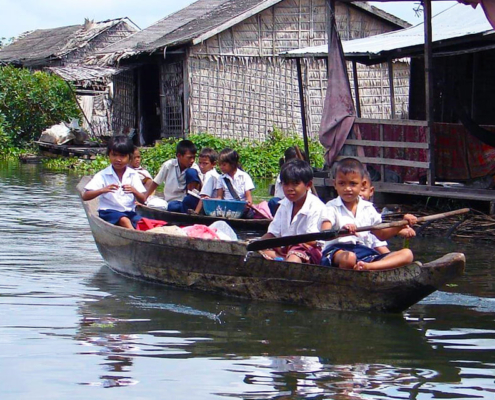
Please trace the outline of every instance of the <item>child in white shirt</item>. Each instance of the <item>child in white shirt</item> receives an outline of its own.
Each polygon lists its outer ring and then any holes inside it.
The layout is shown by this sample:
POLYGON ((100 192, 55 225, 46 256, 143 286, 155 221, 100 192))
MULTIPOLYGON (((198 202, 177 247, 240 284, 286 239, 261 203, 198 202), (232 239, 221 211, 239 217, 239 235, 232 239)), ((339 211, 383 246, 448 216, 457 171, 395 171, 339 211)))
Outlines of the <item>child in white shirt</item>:
MULTIPOLYGON (((216 198, 217 194, 217 181, 220 175, 216 170, 216 166, 218 159, 218 153, 214 149, 210 148, 203 148, 198 156, 199 160, 198 164, 201 171, 203 175, 203 184, 201 190, 199 194, 201 198, 216 198)), ((201 212, 203 207, 202 200, 199 201, 194 211, 197 215, 201 212)))
MULTIPOLYGON (((312 194, 310 190, 313 177, 313 172, 311 166, 303 160, 295 159, 284 164, 280 173, 284 194, 284 199, 280 201, 280 206, 263 239, 312 233, 318 232, 320 215, 325 210, 325 206, 321 200, 312 194)), ((280 248, 266 250, 260 253, 266 258, 273 259, 280 257, 289 262, 318 264, 322 256, 318 242, 311 242, 280 248)))
POLYGON ((144 203, 146 190, 143 185, 139 176, 138 172, 128 166, 132 154, 134 150, 134 146, 131 140, 124 136, 115 136, 110 139, 107 146, 107 154, 112 165, 97 173, 93 178, 85 187, 85 191, 82 195, 83 201, 88 201, 99 197, 99 216, 107 222, 134 230, 141 217, 135 213, 135 201, 137 200, 144 203))
POLYGON ((246 201, 248 205, 252 205, 252 196, 251 192, 255 187, 253 182, 250 176, 239 168, 239 155, 234 149, 226 148, 220 152, 219 159, 219 164, 222 175, 218 178, 216 187, 217 191, 217 198, 229 200, 239 200, 246 201))

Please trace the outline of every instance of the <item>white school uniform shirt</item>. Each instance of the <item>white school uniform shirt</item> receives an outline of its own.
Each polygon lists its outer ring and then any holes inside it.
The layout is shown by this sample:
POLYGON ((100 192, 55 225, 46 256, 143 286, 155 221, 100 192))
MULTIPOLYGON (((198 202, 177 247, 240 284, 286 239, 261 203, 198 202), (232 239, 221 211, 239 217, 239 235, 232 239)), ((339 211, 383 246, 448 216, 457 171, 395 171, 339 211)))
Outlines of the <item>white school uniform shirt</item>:
POLYGON ((211 198, 215 198, 217 195, 217 191, 216 187, 217 185, 217 181, 220 175, 216 170, 214 167, 213 169, 207 172, 204 176, 203 183, 204 181, 200 194, 201 195, 207 196, 211 198))
POLYGON ((246 199, 245 192, 249 190, 253 190, 255 187, 253 182, 250 176, 245 172, 239 169, 238 168, 234 175, 234 178, 227 174, 222 174, 217 180, 217 184, 216 189, 223 189, 224 195, 224 200, 235 200, 235 199, 230 192, 224 180, 225 177, 230 180, 235 190, 239 196, 241 200, 245 201, 246 199))
MULTIPOLYGON (((344 205, 340 196, 328 202, 320 220, 320 226, 323 221, 329 221, 332 225, 332 229, 338 230, 348 224, 353 224, 357 227, 369 226, 378 224, 382 222, 381 215, 377 212, 372 203, 358 197, 357 211, 355 218, 352 212, 344 205)), ((370 231, 366 232, 358 232, 357 236, 351 235, 338 238, 325 243, 325 247, 339 243, 345 243, 362 244, 373 249, 374 241, 378 240, 370 231)))
MULTIPOLYGON (((182 201, 186 194, 186 184, 185 171, 187 170, 180 171, 180 167, 177 158, 173 158, 163 163, 158 173, 153 180, 156 184, 160 185, 164 182, 164 199, 168 202, 175 200, 182 201)), ((200 178, 203 177, 198 165, 195 163, 190 167, 198 171, 200 178)))
POLYGON ((282 199, 285 198, 285 194, 284 193, 282 184, 280 176, 280 174, 279 174, 276 179, 275 185, 274 196, 274 197, 282 199))
POLYGON ((268 233, 272 233, 275 237, 279 237, 319 232, 319 222, 321 213, 325 211, 325 204, 317 197, 310 192, 308 192, 304 203, 302 207, 291 221, 291 217, 293 208, 293 204, 289 199, 285 198, 279 202, 280 205, 274 218, 268 228, 268 233))
POLYGON ((119 186, 119 189, 114 192, 105 193, 99 196, 99 210, 114 210, 124 212, 135 210, 135 196, 131 193, 125 193, 122 186, 127 184, 133 186, 139 193, 145 193, 146 191, 141 181, 138 172, 127 166, 121 182, 111 165, 96 174, 89 183, 85 186, 85 190, 96 190, 101 189, 111 184, 115 184, 119 186))
POLYGON ((136 171, 137 171, 140 177, 141 181, 143 181, 147 178, 152 179, 152 177, 150 173, 145 169, 143 167, 139 167, 137 168, 132 168, 136 171))

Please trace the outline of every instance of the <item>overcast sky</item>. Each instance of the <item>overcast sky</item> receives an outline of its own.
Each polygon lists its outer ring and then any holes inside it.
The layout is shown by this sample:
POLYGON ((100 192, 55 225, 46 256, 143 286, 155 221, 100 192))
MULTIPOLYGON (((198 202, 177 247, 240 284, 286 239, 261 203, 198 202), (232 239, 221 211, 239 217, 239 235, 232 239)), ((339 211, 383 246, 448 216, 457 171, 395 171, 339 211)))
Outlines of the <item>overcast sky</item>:
MULTIPOLYGON (((14 37, 25 31, 48 28, 52 28, 83 23, 85 17, 99 21, 127 16, 142 29, 164 17, 194 2, 195 0, 68 0, 0 0, 0 37, 14 37)), ((372 3, 375 5, 411 23, 415 24, 422 21, 422 17, 416 16, 413 9, 417 7, 418 1, 394 1, 387 3, 372 3)), ((433 2, 434 13, 457 2, 433 2)))

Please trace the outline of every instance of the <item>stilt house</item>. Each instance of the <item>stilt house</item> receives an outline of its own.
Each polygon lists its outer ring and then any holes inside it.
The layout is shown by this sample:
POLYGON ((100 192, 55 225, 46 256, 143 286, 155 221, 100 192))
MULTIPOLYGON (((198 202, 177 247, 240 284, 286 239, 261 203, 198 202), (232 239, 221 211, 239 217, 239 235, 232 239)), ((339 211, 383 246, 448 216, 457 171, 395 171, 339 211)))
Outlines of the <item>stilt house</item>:
MULTIPOLYGON (((150 144, 162 137, 180 137, 189 132, 206 132, 224 137, 235 137, 262 140, 276 127, 290 132, 301 132, 301 113, 296 62, 278 57, 280 52, 307 46, 323 45, 327 40, 327 6, 325 0, 200 0, 146 28, 102 51, 90 61, 99 65, 124 66, 131 69, 114 77, 114 102, 113 125, 114 131, 124 131, 134 127, 139 130, 143 144, 150 144)), ((359 38, 399 29, 409 24, 367 4, 338 4, 339 29, 343 38, 359 38)), ((310 70, 308 81, 326 79, 326 64, 322 62, 315 66, 303 65, 310 70)), ((319 101, 322 107, 324 94, 320 93, 319 101)), ((320 122, 315 117, 314 126, 320 122)), ((306 97, 305 102, 314 101, 306 97)))

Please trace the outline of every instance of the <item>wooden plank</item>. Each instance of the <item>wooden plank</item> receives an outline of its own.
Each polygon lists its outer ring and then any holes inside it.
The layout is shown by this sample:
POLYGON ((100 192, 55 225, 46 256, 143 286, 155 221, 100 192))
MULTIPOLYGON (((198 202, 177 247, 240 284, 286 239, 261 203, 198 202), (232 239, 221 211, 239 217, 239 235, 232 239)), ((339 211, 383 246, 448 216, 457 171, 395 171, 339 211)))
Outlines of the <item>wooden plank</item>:
MULTIPOLYGON (((359 161, 366 164, 388 165, 393 166, 401 166, 428 169, 430 166, 428 162, 422 162, 406 160, 393 159, 385 158, 363 157, 359 157, 359 161)), ((347 156, 337 156, 337 161, 342 159, 347 158, 347 156)))
POLYGON ((380 119, 360 118, 356 118, 355 123, 366 124, 371 124, 376 125, 380 124, 387 125, 392 125, 403 126, 401 125, 409 126, 413 126, 424 127, 428 126, 427 121, 413 120, 388 120, 380 119))
POLYGON ((388 60, 388 66, 389 84, 389 88, 391 107, 391 119, 395 119, 396 118, 395 109, 395 101, 394 82, 393 63, 392 59, 388 60))
POLYGON ((352 60, 353 75, 353 79, 355 94, 355 98, 357 117, 361 117, 361 106, 360 102, 361 102, 360 98, 359 89, 359 83, 358 78, 357 65, 356 61, 352 60))
POLYGON ((430 148, 429 147, 428 143, 418 142, 409 142, 387 141, 363 140, 349 139, 345 141, 345 145, 350 145, 376 147, 402 148, 426 149, 430 148))

